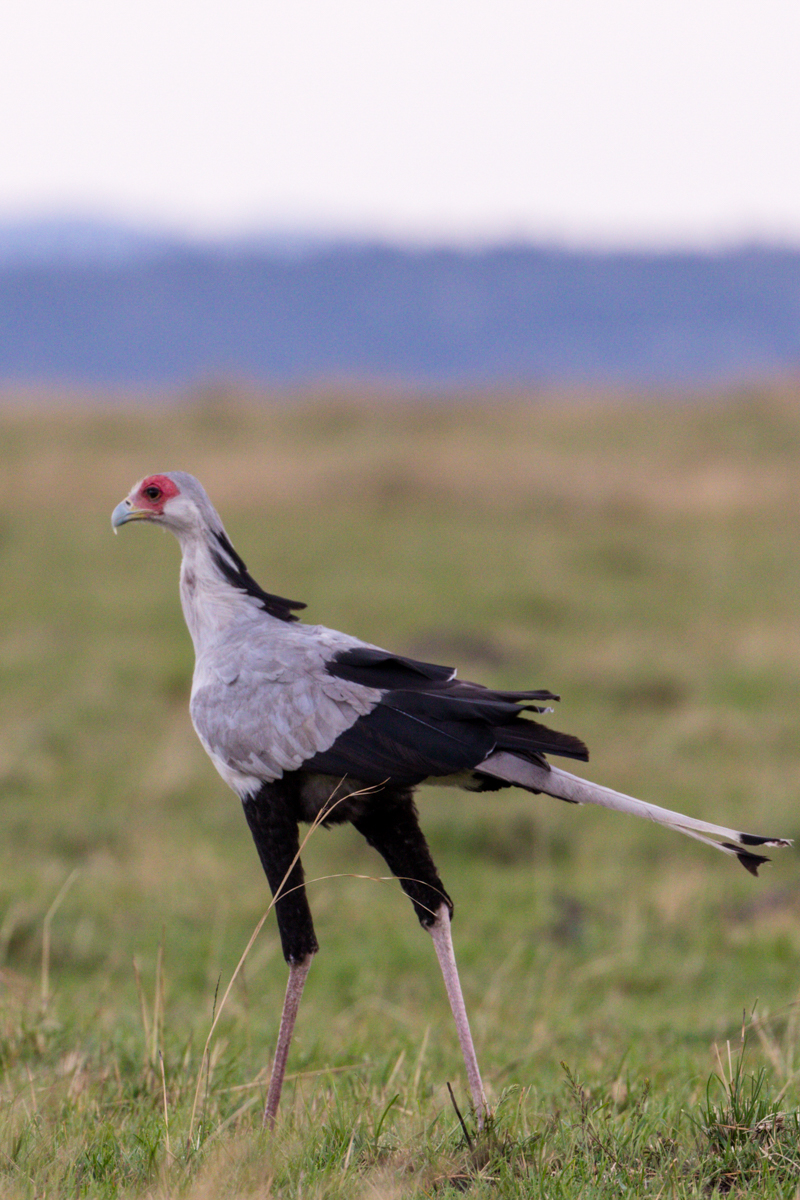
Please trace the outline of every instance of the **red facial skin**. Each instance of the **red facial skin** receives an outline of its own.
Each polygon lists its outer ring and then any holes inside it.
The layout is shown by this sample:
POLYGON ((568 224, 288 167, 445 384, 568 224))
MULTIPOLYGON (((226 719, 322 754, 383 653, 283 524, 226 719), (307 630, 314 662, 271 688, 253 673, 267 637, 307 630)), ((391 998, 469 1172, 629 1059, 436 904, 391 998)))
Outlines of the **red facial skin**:
POLYGON ((179 494, 179 490, 173 481, 164 475, 151 475, 143 480, 134 498, 137 508, 145 510, 160 515, 167 500, 179 494), (155 499, 151 499, 146 493, 147 489, 153 487, 158 488, 160 495, 155 499))

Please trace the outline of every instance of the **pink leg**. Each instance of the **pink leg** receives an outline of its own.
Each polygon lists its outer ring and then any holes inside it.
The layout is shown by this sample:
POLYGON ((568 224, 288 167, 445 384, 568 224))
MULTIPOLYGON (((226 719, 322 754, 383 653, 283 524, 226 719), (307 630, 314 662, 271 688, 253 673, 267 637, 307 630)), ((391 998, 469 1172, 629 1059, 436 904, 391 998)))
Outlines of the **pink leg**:
POLYGON ((263 1128, 274 1129, 275 1121, 281 1095, 290 1045, 296 1018, 306 979, 314 955, 309 954, 302 961, 289 965, 289 975, 274 1058, 263 1119, 263 1128))
POLYGON ((468 1021, 452 943, 449 908, 443 903, 437 912, 435 922, 429 928, 442 972, 462 1051, 478 1127, 483 1130, 485 1120, 490 1114, 484 1091, 468 1021))

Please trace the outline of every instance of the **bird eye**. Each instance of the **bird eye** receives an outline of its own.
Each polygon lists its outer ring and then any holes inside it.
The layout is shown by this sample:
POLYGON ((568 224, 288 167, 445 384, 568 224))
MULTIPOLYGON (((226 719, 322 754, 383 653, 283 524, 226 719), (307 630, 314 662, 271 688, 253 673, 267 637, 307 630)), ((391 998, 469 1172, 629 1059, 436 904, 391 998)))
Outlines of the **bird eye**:
POLYGON ((144 489, 144 495, 153 502, 157 501, 162 495, 161 489, 154 485, 152 485, 144 489))

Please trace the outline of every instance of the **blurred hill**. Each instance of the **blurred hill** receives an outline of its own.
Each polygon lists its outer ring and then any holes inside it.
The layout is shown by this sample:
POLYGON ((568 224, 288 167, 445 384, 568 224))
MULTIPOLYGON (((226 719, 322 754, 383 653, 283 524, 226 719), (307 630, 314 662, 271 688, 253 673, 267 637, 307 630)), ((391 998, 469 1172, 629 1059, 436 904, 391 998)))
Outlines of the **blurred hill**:
POLYGON ((794 373, 800 366, 800 250, 748 246, 719 252, 604 253, 510 244, 481 249, 421 248, 288 237, 216 242, 191 241, 88 221, 50 222, 0 226, 0 383, 177 386, 220 377, 279 384, 358 379, 434 386, 583 383, 651 385, 717 384, 794 373))

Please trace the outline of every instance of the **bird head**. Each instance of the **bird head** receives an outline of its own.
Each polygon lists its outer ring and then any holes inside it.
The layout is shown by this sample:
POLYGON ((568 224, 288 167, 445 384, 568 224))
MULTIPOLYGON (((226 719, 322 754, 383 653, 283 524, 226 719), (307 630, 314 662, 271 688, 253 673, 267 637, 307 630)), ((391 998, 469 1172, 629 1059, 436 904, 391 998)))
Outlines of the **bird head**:
POLYGON ((285 622, 298 621, 292 610, 305 608, 305 604, 265 592, 250 575, 244 562, 234 548, 216 511, 199 481, 188 473, 178 471, 146 476, 135 485, 127 497, 116 506, 112 513, 111 522, 114 533, 122 525, 135 520, 149 521, 173 532, 179 540, 185 557, 190 547, 194 554, 206 555, 221 580, 238 592, 244 593, 267 613, 285 622))
POLYGON ((180 537, 193 532, 199 532, 203 526, 221 524, 200 484, 194 477, 183 472, 170 472, 147 476, 134 485, 129 494, 114 510, 111 517, 112 528, 116 532, 120 526, 134 520, 148 521, 168 529, 180 537))

